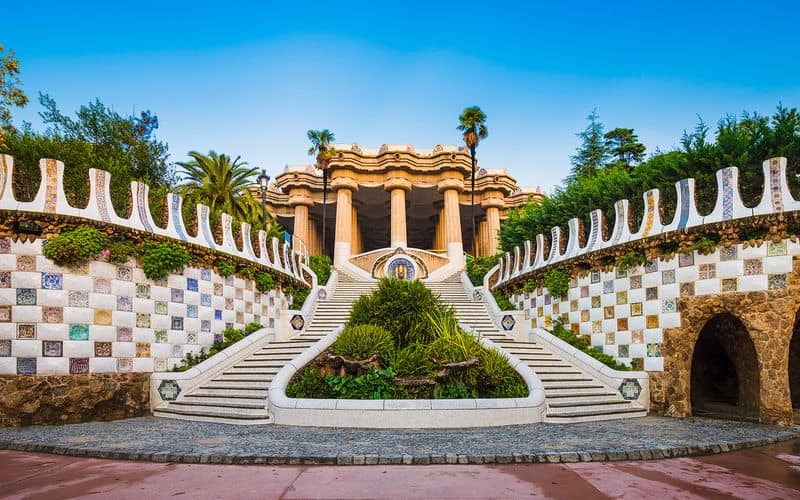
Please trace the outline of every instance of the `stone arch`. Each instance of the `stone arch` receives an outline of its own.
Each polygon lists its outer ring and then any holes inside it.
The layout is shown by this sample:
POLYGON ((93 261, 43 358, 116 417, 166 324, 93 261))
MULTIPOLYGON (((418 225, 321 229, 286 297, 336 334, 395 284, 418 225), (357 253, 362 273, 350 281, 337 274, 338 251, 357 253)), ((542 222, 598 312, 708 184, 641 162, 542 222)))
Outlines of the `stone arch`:
POLYGON ((692 411, 694 415, 753 420, 757 420, 760 403, 760 376, 756 351, 747 329, 740 319, 729 313, 721 313, 711 318, 701 329, 693 350, 691 366, 691 399, 692 411))

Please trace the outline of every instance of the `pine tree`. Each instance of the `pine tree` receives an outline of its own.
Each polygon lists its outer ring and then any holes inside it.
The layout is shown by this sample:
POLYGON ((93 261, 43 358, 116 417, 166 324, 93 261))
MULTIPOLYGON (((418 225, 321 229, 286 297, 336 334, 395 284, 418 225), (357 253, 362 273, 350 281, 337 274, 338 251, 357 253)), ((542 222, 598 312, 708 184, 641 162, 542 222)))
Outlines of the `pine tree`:
POLYGON ((646 147, 638 141, 638 136, 635 134, 633 129, 625 128, 615 128, 604 135, 606 148, 610 154, 616 157, 616 163, 629 168, 643 161, 645 154, 646 147))
POLYGON ((604 138, 603 127, 595 110, 587 117, 589 123, 584 131, 576 134, 582 140, 582 144, 576 150, 576 154, 570 157, 571 161, 572 167, 568 182, 573 182, 582 177, 590 176, 594 176, 597 172, 606 162, 609 156, 609 151, 604 138))

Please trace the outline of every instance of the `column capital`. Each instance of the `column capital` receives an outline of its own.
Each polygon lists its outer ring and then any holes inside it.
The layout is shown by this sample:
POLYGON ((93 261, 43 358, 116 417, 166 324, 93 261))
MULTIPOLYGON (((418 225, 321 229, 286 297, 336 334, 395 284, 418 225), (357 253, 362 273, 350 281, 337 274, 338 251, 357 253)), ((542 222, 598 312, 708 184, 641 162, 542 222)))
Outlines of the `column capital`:
POLYGON ((287 203, 291 206, 298 206, 298 205, 310 207, 314 205, 314 200, 309 196, 304 195, 300 194, 301 195, 290 195, 287 203))
POLYGON ((331 189, 337 191, 341 189, 346 189, 352 191, 357 191, 359 186, 356 180, 348 177, 337 177, 331 181, 331 189))
POLYGON ((449 179, 445 179, 439 182, 437 186, 437 190, 441 193, 450 190, 455 190, 460 193, 464 188, 464 181, 460 179, 451 178, 449 179))
POLYGON ((502 209, 505 208, 505 203, 504 199, 500 198, 488 198, 480 201, 480 206, 485 209, 492 208, 502 209))
POLYGON ((411 190, 412 185, 410 181, 404 178, 398 177, 394 177, 387 180, 384 184, 384 189, 387 191, 392 191, 396 189, 402 189, 403 191, 407 191, 411 190))

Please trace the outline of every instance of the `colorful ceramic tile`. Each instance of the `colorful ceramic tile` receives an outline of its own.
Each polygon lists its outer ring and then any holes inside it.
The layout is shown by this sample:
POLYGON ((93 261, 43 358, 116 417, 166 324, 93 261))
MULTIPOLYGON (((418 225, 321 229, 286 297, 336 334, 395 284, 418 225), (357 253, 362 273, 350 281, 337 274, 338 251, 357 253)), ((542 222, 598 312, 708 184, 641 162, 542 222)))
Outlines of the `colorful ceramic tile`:
POLYGON ((659 326, 659 316, 657 315, 647 315, 646 318, 646 328, 651 329, 660 327, 659 326))
POLYGON ((201 294, 200 299, 200 305, 206 307, 211 307, 212 303, 211 295, 207 294, 201 294))
POLYGON ((710 263, 708 264, 701 264, 699 267, 699 279, 712 279, 716 277, 716 264, 710 263))
POLYGON ((158 329, 160 330, 155 330, 154 334, 155 342, 158 343, 168 343, 168 335, 167 331, 163 329, 158 329))
POLYGON ((241 311, 237 311, 236 314, 236 322, 241 324, 244 323, 244 313, 241 311))
POLYGON ((63 323, 63 307, 56 307, 42 306, 42 316, 43 322, 48 323, 63 323))
POLYGON ((581 313, 581 321, 584 322, 589 321, 590 315, 590 314, 589 310, 582 310, 581 313))
POLYGON ((736 292, 738 289, 738 278, 725 278, 721 280, 721 292, 736 292))
POLYGON ((275 318, 269 318, 268 321, 268 328, 274 328, 275 324, 275 318))
POLYGON ((68 291, 68 305, 71 307, 83 307, 85 308, 89 306, 89 297, 88 292, 74 291, 68 291))
POLYGON ((672 313, 677 312, 677 306, 676 299, 672 298, 673 299, 666 299, 662 300, 662 313, 672 313))
POLYGON ((600 272, 598 271, 592 271, 590 274, 590 280, 592 284, 599 283, 601 278, 600 272))
POLYGON ((656 343, 648 343, 647 346, 647 357, 659 357, 661 356, 660 349, 660 344, 656 343))
POLYGON ((3 305, 5 306, 0 306, 0 323, 11 322, 12 320, 12 306, 7 306, 3 305))
POLYGON ((603 292, 604 294, 609 293, 613 293, 614 291, 614 281, 612 280, 608 280, 603 282, 603 292))
POLYGON ((41 285, 42 289, 53 290, 61 290, 63 286, 63 275, 60 273, 49 273, 43 272, 41 276, 41 285))
POLYGON ((628 329, 628 318, 617 318, 617 331, 627 331, 628 329))
POLYGON ((770 241, 767 242, 767 256, 782 256, 787 255, 787 240, 783 240, 777 243, 770 241))
POLYGON ((132 312, 132 298, 125 296, 117 296, 117 310, 121 311, 132 312))
POLYGON ((84 341, 89 339, 89 324, 69 324, 69 340, 84 341))
POLYGON ((231 298, 225 298, 225 309, 228 310, 233 310, 234 306, 234 300, 231 298))
POLYGON ((615 332, 611 331, 613 332, 606 332, 605 335, 605 345, 614 345, 615 343, 615 332))
POLYGON ((184 290, 175 288, 172 288, 170 297, 171 297, 170 301, 177 303, 183 303, 184 301, 184 290))
POLYGON ((222 311, 218 309, 215 309, 214 312, 214 320, 221 320, 222 318, 222 311))
MULTIPOLYGON (((578 286, 578 282, 577 277, 571 277, 570 280, 570 288, 574 288, 578 286)), ((252 282, 248 281, 248 286, 249 286, 248 290, 252 290, 252 282)))
POLYGON ((97 342, 97 340, 94 344, 94 355, 97 357, 112 357, 112 342, 97 342))
POLYGON ((211 275, 212 277, 211 270, 209 269, 201 269, 200 274, 201 281, 202 280, 207 281, 211 281, 211 275))
POLYGON ((658 260, 656 259, 651 259, 646 263, 645 268, 645 272, 648 273, 652 273, 658 271, 658 260))
POLYGON ((629 357, 629 345, 625 344, 620 344, 618 347, 618 357, 621 358, 625 358, 629 357))
POLYGON ((11 288, 11 272, 7 271, 2 271, 4 272, 0 272, 0 288, 11 288))
POLYGON ((37 290, 32 288, 16 288, 16 301, 17 305, 36 305, 37 301, 37 290))
POLYGON ((163 372, 167 371, 167 359, 163 358, 156 358, 154 361, 154 371, 157 372, 163 372))
POLYGON ((641 316, 643 313, 643 304, 640 302, 635 302, 630 304, 630 315, 633 316, 641 316))
POLYGON ((36 271, 36 255, 17 255, 17 271, 24 271, 31 272, 36 271))
POLYGON ((658 287, 647 287, 645 290, 645 299, 648 300, 657 300, 658 298, 658 287))
POLYGON ((616 268, 615 276, 617 279, 621 279, 627 277, 628 271, 627 269, 623 269, 619 267, 616 268))
POLYGON ((94 281, 93 291, 96 293, 107 294, 111 294, 111 280, 103 278, 95 278, 94 281))
MULTIPOLYGON (((275 299, 274 297, 270 297, 269 301, 269 305, 270 307, 274 307, 275 305, 275 299)), ((541 293, 541 290, 538 290, 537 293, 541 293)))
POLYGON ((166 315, 168 312, 168 303, 163 301, 155 301, 154 304, 154 313, 158 315, 166 315))
POLYGON ((116 337, 118 342, 131 342, 133 339, 132 328, 127 326, 117 326, 117 332, 116 337))
POLYGON ((642 287, 642 276, 640 275, 630 276, 630 289, 632 290, 637 289, 641 289, 642 287))
MULTIPOLYGON (((550 295, 549 294, 545 294, 543 298, 544 300, 544 305, 550 305, 552 301, 552 299, 550 295)), ((226 302, 227 304, 227 301, 226 302)))
POLYGON ((754 258, 752 259, 746 259, 743 261, 744 275, 755 275, 762 274, 763 268, 762 260, 758 258, 754 258))
POLYGON ((728 246, 726 247, 722 247, 719 249, 720 255, 720 261, 732 261, 738 259, 738 251, 736 246, 728 246))
POLYGON ((22 323, 17 324, 17 339, 26 340, 32 340, 36 339, 36 324, 22 323))
POLYGON ((616 293, 616 304, 619 305, 623 305, 628 303, 628 292, 626 291, 621 291, 616 293))
POLYGON ((632 343, 638 344, 642 344, 643 342, 644 337, 644 333, 642 329, 636 329, 632 330, 631 335, 632 343))
POLYGON ((168 285, 168 280, 165 276, 165 278, 161 278, 156 280, 154 280, 154 286, 163 287, 167 287, 168 285))
POLYGON ((0 254, 6 254, 11 253, 11 239, 7 237, 3 237, 5 238, 0 238, 0 254))
POLYGON ((221 333, 214 333, 214 338, 213 343, 217 344, 218 343, 222 343, 223 341, 223 334, 221 333))
POLYGON ((132 281, 132 269, 127 266, 118 266, 116 275, 118 280, 125 281, 132 281))
POLYGON ((151 318, 150 314, 146 313, 136 313, 136 327, 143 328, 150 328, 151 322, 151 318))
POLYGON ((695 286, 694 282, 688 282, 686 283, 681 283, 680 286, 680 295, 685 296, 694 296, 695 294, 695 286))
POLYGON ((35 375, 37 371, 37 358, 17 358, 17 374, 22 375, 35 375))
POLYGON ((42 341, 42 353, 43 357, 63 357, 63 341, 42 341))
POLYGON ((570 311, 573 312, 579 311, 578 310, 578 302, 577 300, 574 300, 570 301, 570 311))
POLYGON ((694 252, 688 253, 680 253, 678 257, 678 261, 679 267, 685 267, 694 265, 694 252))
POLYGON ((786 289, 788 282, 788 274, 773 274, 768 276, 768 287, 770 290, 781 289, 786 289))
POLYGON ((151 286, 148 284, 136 284, 136 297, 138 298, 149 299, 151 296, 151 286))
POLYGON ((614 306, 607 306, 605 307, 604 308, 604 319, 613 319, 615 315, 614 308, 614 306))
POLYGON ((217 296, 222 296, 223 294, 223 285, 220 283, 214 283, 214 295, 217 296))
POLYGON ((662 271, 662 284, 670 284, 675 283, 675 271, 676 270, 672 269, 670 270, 666 270, 662 271))
POLYGON ((151 344, 148 342, 136 342, 136 357, 150 357, 151 353, 151 344))
POLYGON ((9 339, 0 340, 0 357, 11 357, 12 353, 12 341, 9 339))
POLYGON ((132 358, 117 358, 117 371, 121 373, 133 371, 133 362, 132 358))
POLYGON ((89 374, 89 358, 70 358, 70 374, 89 374))
POLYGON ((231 276, 225 277, 224 280, 225 285, 232 286, 234 285, 234 277, 232 274, 231 276))
POLYGON ((235 299, 238 300, 242 300, 243 298, 243 292, 244 292, 242 288, 236 288, 235 291, 235 299))
POLYGON ((187 344, 193 345, 197 344, 198 339, 197 335, 198 334, 194 332, 190 332, 188 333, 187 334, 187 344))
POLYGON ((194 278, 187 278, 187 290, 193 292, 197 292, 199 288, 198 287, 198 280, 194 278))
POLYGON ((189 318, 197 318, 198 316, 198 306, 196 305, 187 305, 186 308, 186 316, 189 318))
POLYGON ((110 326, 112 323, 112 311, 108 309, 96 309, 94 312, 94 325, 110 326))
MULTIPOLYGON (((559 314, 560 312, 560 310, 559 303, 554 303, 552 307, 552 310, 553 314, 559 314)), ((237 313, 238 315, 238 312, 237 313)))
POLYGON ((589 296, 589 287, 587 286, 581 286, 580 289, 580 296, 581 298, 585 298, 589 296))
POLYGON ((184 325, 183 321, 184 321, 183 317, 173 316, 171 319, 171 329, 174 330, 183 330, 184 325))

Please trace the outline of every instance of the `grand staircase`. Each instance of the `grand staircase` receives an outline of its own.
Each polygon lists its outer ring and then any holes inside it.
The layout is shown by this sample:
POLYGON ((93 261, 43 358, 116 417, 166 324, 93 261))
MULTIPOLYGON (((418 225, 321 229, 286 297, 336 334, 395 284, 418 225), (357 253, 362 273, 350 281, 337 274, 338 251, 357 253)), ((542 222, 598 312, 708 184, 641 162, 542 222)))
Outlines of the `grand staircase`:
POLYGON ((446 303, 452 305, 460 322, 474 329, 526 363, 538 375, 544 386, 547 405, 546 421, 564 423, 568 422, 595 421, 646 416, 646 411, 636 407, 618 393, 535 342, 520 342, 500 331, 495 325, 483 301, 474 301, 464 288, 459 275, 454 275, 438 283, 425 284, 446 303))
POLYGON ((341 272, 339 282, 328 300, 319 302, 310 324, 304 332, 291 339, 266 343, 260 349, 216 376, 209 381, 155 410, 155 416, 201 421, 243 424, 265 424, 270 422, 265 405, 271 380, 283 366, 312 345, 325 335, 346 321, 353 302, 361 295, 370 293, 378 284, 359 282, 341 272))

